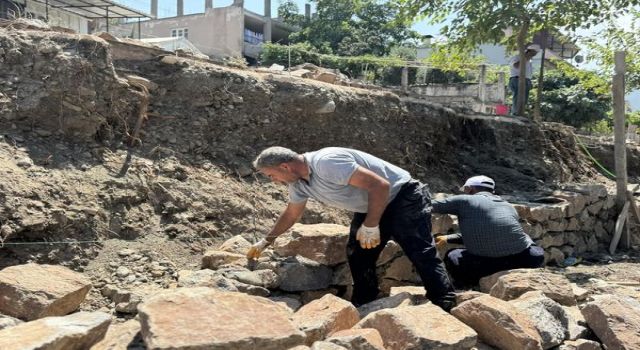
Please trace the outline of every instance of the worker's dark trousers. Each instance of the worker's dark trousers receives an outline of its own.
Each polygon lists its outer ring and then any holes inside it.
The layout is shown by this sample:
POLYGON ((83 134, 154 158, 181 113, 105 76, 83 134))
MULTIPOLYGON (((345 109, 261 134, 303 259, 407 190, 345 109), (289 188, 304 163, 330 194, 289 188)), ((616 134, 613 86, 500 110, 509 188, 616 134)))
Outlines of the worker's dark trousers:
POLYGON ((445 262, 447 268, 451 275, 456 287, 461 288, 477 285, 480 278, 493 274, 500 271, 521 268, 533 268, 542 267, 544 263, 544 250, 536 245, 532 245, 520 253, 503 257, 485 257, 472 254, 463 248, 453 249, 446 253, 445 262))
POLYGON ((352 299, 353 304, 358 306, 375 300, 379 292, 376 270, 376 262, 385 245, 391 238, 401 246, 407 256, 412 262, 420 276, 427 292, 427 298, 447 311, 455 305, 455 295, 443 263, 438 256, 431 233, 430 195, 427 187, 416 181, 411 181, 403 186, 392 202, 386 208, 379 224, 381 233, 381 244, 372 249, 362 249, 355 237, 367 214, 362 213, 355 213, 350 228, 350 236, 347 248, 347 254, 354 283, 352 299))

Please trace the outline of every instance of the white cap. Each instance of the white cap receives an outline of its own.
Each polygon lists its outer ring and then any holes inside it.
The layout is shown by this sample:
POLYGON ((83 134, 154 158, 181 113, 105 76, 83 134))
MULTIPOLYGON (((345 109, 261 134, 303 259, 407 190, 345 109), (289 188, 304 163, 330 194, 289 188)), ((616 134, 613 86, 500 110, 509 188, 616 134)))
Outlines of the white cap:
POLYGON ((475 176, 470 178, 466 180, 465 184, 461 187, 460 191, 464 190, 464 187, 472 187, 470 186, 483 187, 488 188, 492 190, 495 189, 495 184, 494 180, 488 177, 483 175, 478 175, 480 176, 475 176))
POLYGON ((536 44, 531 44, 527 46, 526 50, 530 50, 538 52, 542 50, 541 49, 540 45, 536 44))

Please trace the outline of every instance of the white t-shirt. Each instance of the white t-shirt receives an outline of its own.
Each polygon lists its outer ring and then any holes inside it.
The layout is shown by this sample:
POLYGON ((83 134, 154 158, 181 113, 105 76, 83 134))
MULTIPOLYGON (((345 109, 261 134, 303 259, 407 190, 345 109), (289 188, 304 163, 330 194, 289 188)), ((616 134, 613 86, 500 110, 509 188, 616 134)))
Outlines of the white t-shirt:
POLYGON ((350 178, 359 166, 369 170, 389 181, 391 187, 387 204, 393 200, 404 184, 411 180, 411 176, 407 171, 376 157, 364 152, 347 148, 329 147, 313 152, 303 154, 310 170, 310 180, 308 181, 302 179, 289 185, 289 202, 298 203, 312 198, 330 206, 348 210, 352 212, 366 213, 368 209, 368 191, 349 185, 350 178))
MULTIPOLYGON (((518 67, 519 68, 514 67, 514 63, 519 62, 519 55, 514 55, 510 60, 511 75, 509 76, 514 77, 519 77, 520 72, 520 68, 518 67)), ((530 60, 529 60, 526 65, 526 77, 527 79, 531 79, 533 70, 532 64, 530 60)))

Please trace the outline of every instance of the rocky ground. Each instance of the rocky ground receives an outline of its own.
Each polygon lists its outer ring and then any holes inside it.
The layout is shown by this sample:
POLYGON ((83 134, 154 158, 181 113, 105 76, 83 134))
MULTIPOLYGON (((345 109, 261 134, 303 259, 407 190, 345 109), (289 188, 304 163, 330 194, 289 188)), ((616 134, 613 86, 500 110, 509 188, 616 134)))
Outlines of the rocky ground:
MULTIPOLYGON (((564 333, 550 342, 535 323, 521 327, 527 335, 503 335, 518 343, 500 343, 465 317, 441 314, 411 290, 411 298, 396 289, 420 284, 406 257, 391 242, 378 264, 385 300, 358 311, 340 298, 349 298, 350 280, 342 252, 349 215, 313 202, 301 221, 304 225, 289 233, 259 264, 249 264, 244 258, 245 249, 268 229, 286 203, 286 190, 251 172, 250 161, 264 146, 281 145, 304 151, 335 145, 363 149, 402 166, 437 192, 454 193, 465 177, 483 173, 497 180, 499 193, 508 195, 521 213, 526 230, 547 250, 548 271, 585 290, 572 294, 583 309, 603 295, 638 297, 637 252, 626 249, 611 257, 603 253, 613 234, 617 213, 609 196, 611 183, 599 174, 575 142, 572 129, 558 124, 537 124, 526 120, 470 114, 383 91, 338 86, 293 76, 224 67, 204 61, 175 56, 121 57, 113 49, 115 45, 96 36, 0 27, 0 296, 0 329, 0 348, 9 349, 35 330, 49 329, 57 341, 42 348, 87 349, 108 334, 98 349, 161 348, 179 338, 183 348, 285 348, 306 344, 318 349, 437 348, 483 348, 482 342, 501 349, 534 348, 562 345, 566 348, 640 348, 633 335, 610 343, 610 333, 619 331, 615 322, 598 334, 602 319, 580 321, 585 331, 577 338, 564 333), (600 183, 594 196, 575 191, 575 183, 600 183), (189 333, 176 336, 177 326, 161 314, 176 315, 175 322, 186 322, 189 333), (569 258, 581 258, 578 265, 558 268, 569 258), (431 318, 456 326, 433 333, 440 325, 431 318), (170 299, 184 303, 184 309, 172 310, 170 299), (226 312, 214 313, 211 305, 224 304, 226 312), (280 321, 257 324, 261 318, 280 321), (586 345, 568 343, 583 338, 586 345)), ((485 297, 464 307, 480 310, 489 303, 494 317, 513 311, 512 306, 485 297)), ((637 328, 635 304, 623 300, 627 313, 612 315, 637 328)), ((456 229, 454 220, 435 218, 441 224, 434 234, 456 229)), ((539 295, 529 297, 555 311, 556 305, 539 295)), ((598 157, 609 158, 610 148, 605 143, 596 151, 598 157)), ((508 304, 525 309, 526 299, 508 304)), ((488 287, 480 290, 506 300, 488 287)), ((543 287, 535 287, 560 305, 543 287)))

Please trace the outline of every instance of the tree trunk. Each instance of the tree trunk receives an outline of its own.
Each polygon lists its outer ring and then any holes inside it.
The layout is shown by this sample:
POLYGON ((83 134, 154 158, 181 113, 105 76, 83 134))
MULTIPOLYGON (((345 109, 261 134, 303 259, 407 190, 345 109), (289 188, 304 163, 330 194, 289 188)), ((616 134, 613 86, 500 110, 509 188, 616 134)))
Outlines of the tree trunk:
POLYGON ((546 50, 547 38, 547 32, 545 29, 542 34, 542 43, 541 47, 542 51, 541 56, 541 64, 537 87, 537 98, 535 102, 534 109, 534 120, 541 121, 541 110, 540 110, 542 95, 543 86, 544 68, 546 50))
POLYGON ((529 21, 527 18, 523 23, 519 31, 517 38, 517 43, 519 55, 519 67, 518 90, 516 110, 517 110, 516 115, 520 116, 524 116, 525 105, 526 81, 526 69, 527 65, 525 61, 525 50, 526 40, 529 28, 529 21))

